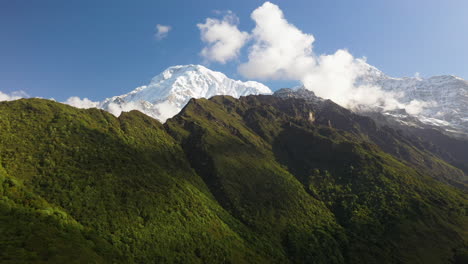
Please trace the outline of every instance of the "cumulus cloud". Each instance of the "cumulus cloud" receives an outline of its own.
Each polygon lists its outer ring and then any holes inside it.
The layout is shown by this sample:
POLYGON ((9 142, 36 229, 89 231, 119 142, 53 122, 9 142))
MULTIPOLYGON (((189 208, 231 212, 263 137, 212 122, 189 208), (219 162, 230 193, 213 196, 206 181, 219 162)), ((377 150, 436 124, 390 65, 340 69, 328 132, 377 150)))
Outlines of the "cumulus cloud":
MULTIPOLYGON (((371 85, 361 81, 369 71, 369 66, 364 58, 356 58, 347 50, 341 49, 332 54, 315 54, 313 50, 314 36, 303 32, 294 25, 288 22, 280 8, 276 5, 266 1, 264 4, 253 11, 251 17, 256 25, 250 34, 243 32, 245 36, 250 35, 249 39, 252 43, 248 50, 248 60, 238 66, 239 73, 247 78, 265 80, 296 80, 302 82, 304 87, 315 92, 318 96, 332 100, 341 105, 351 109, 364 106, 379 106, 386 110, 391 110, 396 108, 405 109, 410 113, 419 113, 427 104, 423 102, 411 102, 405 105, 398 100, 402 95, 382 90, 379 86, 371 85)), ((207 25, 223 25, 239 32, 237 28, 237 23, 229 23, 217 20, 207 19, 207 23, 199 25, 199 29, 206 28, 210 29, 213 27, 207 25)), ((220 62, 226 62, 230 57, 216 56, 211 54, 213 46, 208 46, 201 52, 207 57, 220 62)), ((235 46, 239 47, 234 54, 238 56, 238 51, 245 41, 235 41, 231 43, 232 39, 227 37, 222 40, 222 46, 235 46)), ((208 43, 217 43, 215 37, 210 38, 211 42, 205 38, 202 29, 202 39, 208 43)))
POLYGON ((86 109, 91 108, 97 108, 99 104, 99 102, 95 102, 90 100, 91 99, 85 98, 82 99, 79 97, 74 96, 67 99, 64 103, 70 105, 74 107, 86 109))
POLYGON ((0 101, 9 101, 30 97, 23 91, 15 91, 9 94, 5 93, 4 93, 0 91, 0 101))
POLYGON ((171 26, 158 24, 156 26, 156 32, 155 36, 157 40, 160 40, 166 37, 168 37, 167 36, 169 32, 172 28, 171 26))
POLYGON ((207 18, 205 24, 196 24, 201 33, 201 40, 208 45, 201 51, 201 55, 208 61, 215 61, 223 64, 230 60, 237 58, 241 49, 249 38, 249 34, 246 32, 242 32, 237 28, 238 19, 230 10, 223 18, 222 20, 211 18, 207 18))
POLYGON ((315 58, 312 52, 312 45, 315 40, 313 36, 302 32, 284 18, 283 13, 277 6, 268 1, 251 13, 251 18, 255 21, 256 25, 252 32, 252 38, 254 42, 250 48, 247 62, 239 66, 239 72, 246 77, 250 78, 269 79, 299 79, 307 72, 314 68, 316 64, 315 58))
POLYGON ((305 72, 299 79, 307 89, 314 91, 319 96, 331 100, 345 107, 352 108, 358 105, 381 106, 389 110, 396 108, 400 105, 397 99, 400 95, 392 92, 384 91, 378 86, 366 84, 356 84, 357 79, 365 74, 368 66, 364 59, 356 59, 346 50, 340 49, 333 54, 327 55, 321 55, 316 58, 316 65, 305 72))
POLYGON ((248 61, 240 65, 238 69, 241 74, 247 78, 300 80, 306 88, 314 91, 318 96, 332 100, 341 105, 350 108, 356 105, 379 105, 389 108, 396 107, 398 103, 394 94, 386 92, 375 86, 363 85, 356 85, 356 81, 365 71, 365 59, 355 59, 352 54, 343 49, 338 50, 333 54, 316 55, 313 50, 314 36, 303 32, 287 21, 281 9, 277 5, 267 2, 252 12, 251 17, 256 25, 252 32, 253 45, 249 48, 248 61))

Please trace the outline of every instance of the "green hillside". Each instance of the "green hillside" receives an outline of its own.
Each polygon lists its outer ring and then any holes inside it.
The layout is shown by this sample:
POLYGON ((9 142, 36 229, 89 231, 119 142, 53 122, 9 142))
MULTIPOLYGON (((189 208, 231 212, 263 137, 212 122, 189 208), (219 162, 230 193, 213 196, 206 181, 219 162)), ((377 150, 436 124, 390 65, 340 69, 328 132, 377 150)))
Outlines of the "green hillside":
POLYGON ((124 113, 118 118, 98 109, 82 110, 48 100, 28 99, 0 103, 0 263, 465 263, 468 256, 468 199, 464 172, 448 163, 434 152, 394 131, 379 128, 369 119, 357 116, 333 104, 320 106, 298 99, 282 99, 271 96, 252 96, 235 99, 224 95, 209 99, 192 99, 179 115, 163 124, 137 111, 124 113))

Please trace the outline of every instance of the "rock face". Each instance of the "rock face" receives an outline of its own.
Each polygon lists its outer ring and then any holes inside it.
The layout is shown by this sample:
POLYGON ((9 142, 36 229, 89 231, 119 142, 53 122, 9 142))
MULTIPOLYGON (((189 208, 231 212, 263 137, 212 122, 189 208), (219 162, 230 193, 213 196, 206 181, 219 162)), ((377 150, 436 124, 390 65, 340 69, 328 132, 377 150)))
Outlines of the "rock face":
POLYGON ((428 78, 413 77, 397 78, 389 77, 373 66, 367 65, 367 73, 357 80, 359 84, 367 84, 380 86, 383 90, 403 94, 399 100, 403 103, 409 103, 413 100, 417 100, 425 103, 422 111, 414 116, 411 115, 405 111, 398 110, 394 111, 385 111, 384 115, 388 116, 389 118, 410 126, 423 127, 427 125, 432 127, 436 127, 448 134, 459 136, 468 136, 468 81, 456 76, 448 75, 436 76, 428 78))
POLYGON ((301 87, 291 88, 284 88, 277 90, 274 94, 274 96, 282 98, 299 98, 314 102, 320 102, 325 100, 321 98, 317 96, 316 96, 314 92, 305 88, 304 86, 299 86, 301 87))
POLYGON ((178 113, 188 102, 192 98, 209 98, 216 95, 229 95, 238 98, 241 96, 263 94, 272 94, 271 90, 266 86, 260 83, 252 81, 243 82, 231 79, 222 73, 210 70, 203 66, 199 65, 183 65, 170 67, 160 74, 154 77, 148 85, 139 87, 127 94, 112 97, 107 99, 100 104, 100 108, 108 111, 116 115, 123 111, 138 110, 163 122, 178 113))

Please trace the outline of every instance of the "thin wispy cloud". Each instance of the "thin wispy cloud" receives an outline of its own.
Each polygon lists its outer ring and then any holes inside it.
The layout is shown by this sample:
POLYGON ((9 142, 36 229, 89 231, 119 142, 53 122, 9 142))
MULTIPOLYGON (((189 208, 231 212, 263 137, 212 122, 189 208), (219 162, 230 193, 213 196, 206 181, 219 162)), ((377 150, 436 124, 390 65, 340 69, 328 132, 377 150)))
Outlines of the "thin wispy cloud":
POLYGON ((156 28, 156 31, 155 36, 157 40, 161 40, 167 37, 172 28, 171 26, 165 25, 157 24, 155 30, 156 28))

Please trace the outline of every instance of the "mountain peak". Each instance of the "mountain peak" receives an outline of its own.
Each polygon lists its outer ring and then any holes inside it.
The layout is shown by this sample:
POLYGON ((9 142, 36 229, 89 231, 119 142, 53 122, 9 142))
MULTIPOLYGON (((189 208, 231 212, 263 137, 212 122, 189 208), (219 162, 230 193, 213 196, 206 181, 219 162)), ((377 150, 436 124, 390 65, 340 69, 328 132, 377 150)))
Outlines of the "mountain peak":
POLYGON ((311 101, 323 101, 323 99, 319 97, 317 97, 313 91, 307 89, 303 86, 297 86, 299 87, 291 88, 283 88, 276 91, 273 95, 277 97, 284 98, 299 98, 311 101))
POLYGON ((139 87, 127 94, 106 99, 99 107, 109 111, 115 115, 119 115, 123 111, 127 111, 136 109, 163 122, 167 119, 178 113, 187 103, 192 98, 209 98, 216 95, 229 95, 237 98, 243 96, 254 94, 271 94, 272 92, 268 87, 260 83, 252 81, 244 82, 228 78, 225 74, 211 70, 201 65, 188 64, 190 65, 183 65, 171 66, 158 75, 154 77, 148 85, 139 87))
POLYGON ((154 77, 151 82, 155 83, 173 78, 177 78, 186 75, 199 76, 201 75, 213 78, 220 79, 227 78, 227 76, 220 72, 213 71, 201 65, 191 64, 186 65, 180 65, 172 66, 168 68, 161 73, 154 77))
POLYGON ((204 66, 195 64, 190 64, 186 65, 177 65, 171 66, 166 69, 162 72, 162 74, 166 73, 167 74, 174 74, 188 72, 193 72, 204 73, 210 71, 209 69, 204 66))
MULTIPOLYGON (((398 78, 392 77, 386 75, 375 67, 370 65, 363 61, 361 65, 364 74, 356 80, 356 85, 368 85, 380 87, 384 91, 402 95, 398 98, 401 103, 408 105, 421 105, 420 111, 416 114, 409 114, 400 109, 388 110, 382 110, 384 114, 393 118, 403 124, 409 124, 408 120, 414 120, 415 118, 423 124, 438 128, 448 134, 459 136, 463 134, 464 136, 468 135, 468 125, 466 112, 468 114, 468 81, 453 75, 441 75, 424 78, 419 76, 398 78)), ((411 122, 411 126, 419 126, 418 124, 411 122)))
POLYGON ((209 69, 202 65, 196 64, 188 64, 186 65, 176 65, 168 67, 165 71, 178 70, 187 71, 191 70, 198 71, 213 71, 209 69))

